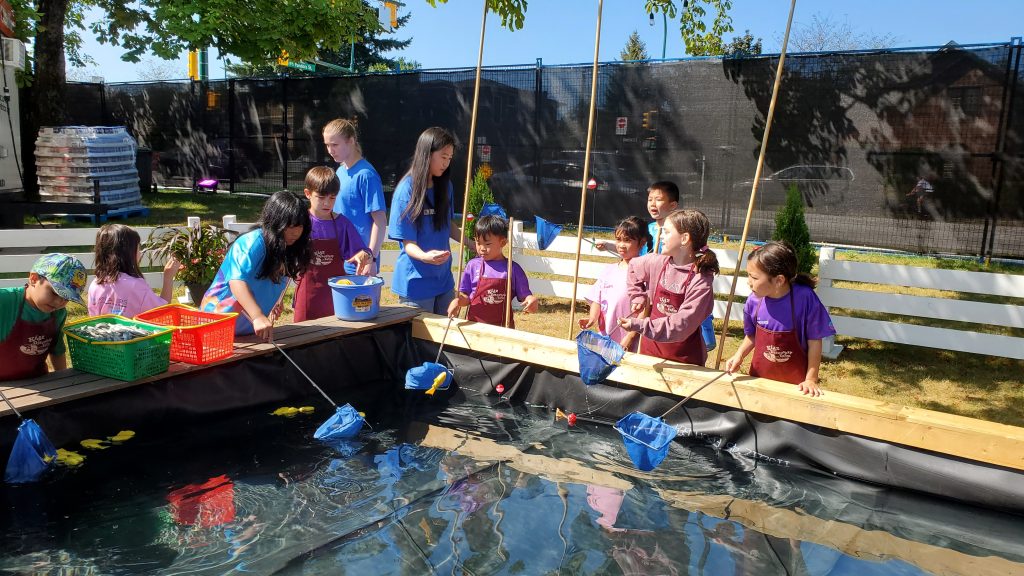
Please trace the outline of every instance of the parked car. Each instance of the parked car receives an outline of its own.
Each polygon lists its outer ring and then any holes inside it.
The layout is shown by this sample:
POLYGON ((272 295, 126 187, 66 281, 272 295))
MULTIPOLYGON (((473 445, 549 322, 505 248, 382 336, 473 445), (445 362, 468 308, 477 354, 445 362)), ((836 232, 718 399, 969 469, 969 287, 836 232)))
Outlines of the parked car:
MULTIPOLYGON (((849 167, 826 165, 793 165, 780 170, 767 177, 761 178, 758 188, 758 194, 761 206, 773 206, 785 204, 787 190, 792 186, 796 186, 808 208, 815 208, 822 211, 828 211, 831 207, 843 204, 855 178, 854 172, 849 167)), ((749 194, 753 180, 748 180, 734 184, 733 189, 734 193, 749 194)))

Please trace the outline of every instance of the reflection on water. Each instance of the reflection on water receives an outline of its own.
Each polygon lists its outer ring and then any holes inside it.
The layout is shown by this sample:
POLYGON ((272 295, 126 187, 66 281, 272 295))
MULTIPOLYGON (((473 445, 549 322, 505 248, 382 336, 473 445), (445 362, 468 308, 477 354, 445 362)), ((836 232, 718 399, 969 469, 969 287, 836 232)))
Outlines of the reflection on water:
POLYGON ((323 414, 285 420, 266 415, 267 410, 225 421, 215 432, 204 426, 169 432, 145 431, 125 445, 90 454, 87 464, 36 487, 0 488, 4 506, 0 547, 0 572, 16 574, 448 574, 708 574, 822 574, 893 575, 939 573, 980 575, 1024 573, 1024 523, 1020 518, 760 464, 694 442, 673 445, 668 459, 650 474, 633 470, 619 438, 609 427, 585 425, 570 429, 540 410, 460 406, 447 409, 411 426, 387 428, 379 423, 355 440, 324 445, 310 439, 323 414))

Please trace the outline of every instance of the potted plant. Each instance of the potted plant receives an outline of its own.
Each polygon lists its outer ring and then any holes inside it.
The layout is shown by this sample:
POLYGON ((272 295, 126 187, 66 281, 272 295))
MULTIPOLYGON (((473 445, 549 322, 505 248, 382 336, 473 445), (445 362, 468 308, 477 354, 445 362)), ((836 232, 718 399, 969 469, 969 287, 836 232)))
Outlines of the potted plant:
POLYGON ((239 233, 209 224, 201 224, 195 227, 158 227, 153 230, 142 248, 150 253, 154 261, 162 261, 172 256, 183 265, 175 276, 184 283, 195 305, 199 305, 203 296, 211 284, 222 262, 228 247, 239 233))

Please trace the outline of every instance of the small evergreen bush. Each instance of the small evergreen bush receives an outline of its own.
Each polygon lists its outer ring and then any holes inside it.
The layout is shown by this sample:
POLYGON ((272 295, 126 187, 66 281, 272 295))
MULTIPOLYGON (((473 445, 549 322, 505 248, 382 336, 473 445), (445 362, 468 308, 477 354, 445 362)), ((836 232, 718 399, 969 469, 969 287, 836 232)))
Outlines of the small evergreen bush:
MULTIPOLYGON (((467 207, 466 212, 474 215, 474 219, 478 217, 480 211, 483 207, 485 203, 494 203, 494 198, 493 193, 488 184, 488 180, 492 172, 486 164, 476 170, 470 187, 467 207)), ((463 223, 466 242, 467 244, 472 240, 473 226, 474 221, 464 218, 463 223)), ((465 257, 470 256, 467 253, 465 257)))
POLYGON ((817 260, 817 255, 814 248, 811 244, 809 231, 804 214, 804 208, 802 196, 795 185, 791 185, 787 190, 786 203, 776 214, 775 223, 776 224, 772 239, 786 241, 792 245, 797 255, 799 272, 810 273, 817 260))

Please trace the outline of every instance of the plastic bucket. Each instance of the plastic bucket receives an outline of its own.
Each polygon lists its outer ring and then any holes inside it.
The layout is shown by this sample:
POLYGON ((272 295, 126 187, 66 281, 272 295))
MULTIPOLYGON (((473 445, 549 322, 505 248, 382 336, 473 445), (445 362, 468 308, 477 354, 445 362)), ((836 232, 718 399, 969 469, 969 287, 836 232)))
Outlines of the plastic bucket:
POLYGON ((383 279, 375 276, 353 276, 339 276, 330 278, 328 284, 332 290, 332 298, 336 317, 343 320, 354 321, 363 321, 375 318, 379 312, 381 293, 383 285, 383 279))

